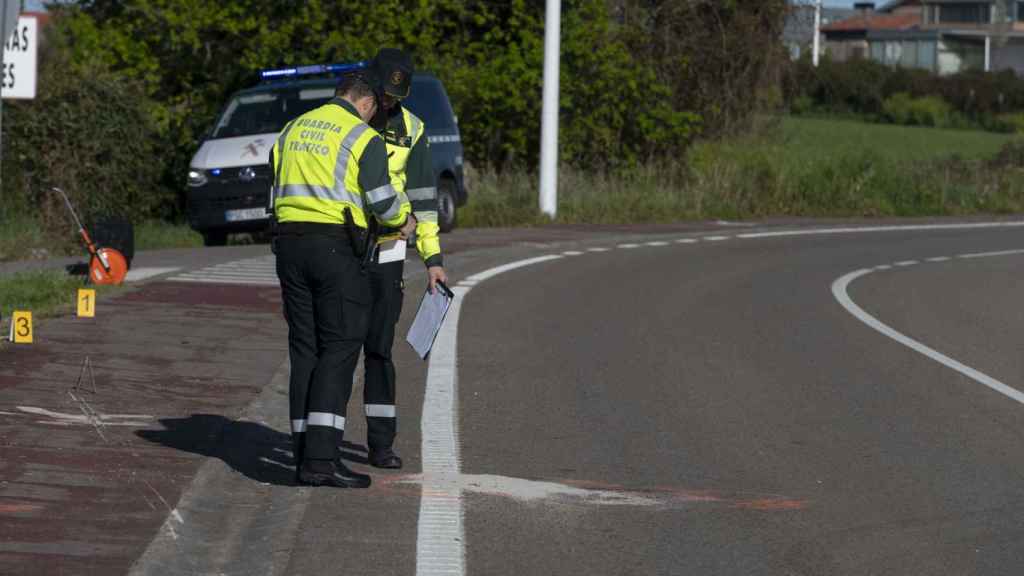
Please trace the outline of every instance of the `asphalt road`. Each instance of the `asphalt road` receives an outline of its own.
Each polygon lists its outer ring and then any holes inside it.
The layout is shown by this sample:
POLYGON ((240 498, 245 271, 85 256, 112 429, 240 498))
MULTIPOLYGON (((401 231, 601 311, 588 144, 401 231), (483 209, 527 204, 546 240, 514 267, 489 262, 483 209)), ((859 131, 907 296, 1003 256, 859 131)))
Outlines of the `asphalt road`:
MULTIPOLYGON (((866 266, 1024 246, 1020 231, 975 231, 744 240, 641 248, 559 259, 502 275, 469 296, 459 337, 460 412, 465 472, 615 486, 656 496, 663 502, 649 506, 602 506, 555 502, 510 506, 507 499, 476 497, 466 506, 467 564, 470 573, 717 574, 1015 574, 1024 572, 1024 500, 1021 496, 1024 407, 873 331, 839 306, 830 289, 837 277, 866 266)), ((908 265, 871 274, 852 285, 851 297, 893 326, 1019 388, 1024 317, 1019 303, 1023 254, 908 265)))
MULTIPOLYGON (((1020 343, 1024 337, 1024 310, 1018 305, 1024 252, 961 259, 960 255, 1024 248, 1024 227, 911 230, 748 238, 753 229, 714 226, 704 229, 527 232, 525 236, 453 237, 449 270, 459 287, 459 321, 438 338, 453 343, 452 375, 445 376, 445 351, 436 349, 430 371, 400 342, 396 352, 401 381, 399 450, 408 464, 400 474, 374 471, 375 487, 365 491, 296 488, 287 479, 284 366, 266 372, 261 394, 247 398, 236 422, 208 454, 161 527, 154 524, 131 569, 133 573, 330 574, 951 574, 1024 574, 1023 404, 879 332, 841 304, 833 288, 838 278, 863 269, 845 290, 851 300, 878 322, 1009 387, 1024 389, 1020 343), (544 255, 557 257, 485 277, 477 274, 503 264, 544 255), (454 424, 451 448, 429 446, 448 417, 454 424), (438 387, 447 377, 453 386, 449 403, 437 402, 438 387)), ((360 470, 363 451, 358 389, 350 408, 347 455, 360 470)), ((400 332, 409 324, 419 294, 409 289, 400 332)), ((180 440, 163 449, 190 451, 180 440)))

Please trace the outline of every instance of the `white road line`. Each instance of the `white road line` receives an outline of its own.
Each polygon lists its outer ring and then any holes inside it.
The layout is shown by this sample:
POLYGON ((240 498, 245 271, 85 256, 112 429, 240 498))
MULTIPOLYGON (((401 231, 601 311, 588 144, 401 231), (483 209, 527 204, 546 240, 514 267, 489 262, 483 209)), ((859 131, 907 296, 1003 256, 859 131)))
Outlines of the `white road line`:
MULTIPOLYGON (((548 261, 566 258, 562 253, 521 260, 486 270, 463 279, 453 289, 456 295, 430 356, 421 422, 422 489, 417 532, 417 576, 448 574, 462 576, 465 572, 465 542, 462 490, 458 478, 461 473, 461 462, 459 454, 456 357, 458 324, 462 301, 476 284, 508 271, 548 261)), ((934 225, 780 231, 736 235, 737 239, 822 234, 924 230, 991 228, 1024 226, 1022 222, 951 225, 934 225)), ((861 310, 846 294, 846 286, 854 279, 872 270, 860 270, 836 280, 832 291, 838 300, 857 317, 874 328, 901 341, 912 343, 941 357, 938 353, 894 331, 861 310)), ((1024 394, 993 380, 994 384, 1017 394, 1024 404, 1024 394)), ((691 244, 699 241, 693 238, 680 238, 673 241, 678 244, 691 244)), ((713 241, 733 238, 729 236, 710 236, 702 239, 713 241)), ((610 249, 605 247, 591 247, 587 252, 604 252, 610 249)), ((617 248, 638 248, 640 244, 619 244, 617 248)))
POLYGON ((911 266, 919 263, 919 261, 915 260, 908 260, 904 261, 895 262, 893 266, 902 267, 911 266))
POLYGON ((887 226, 830 228, 801 230, 792 230, 748 233, 738 234, 735 237, 744 239, 795 236, 881 232, 918 231, 976 229, 1016 227, 1024 227, 1024 221, 1014 221, 1010 222, 997 222, 949 224, 887 226))
POLYGON ((655 247, 659 247, 668 246, 670 242, 660 241, 654 241, 650 242, 646 242, 645 245, 655 247))
POLYGON ((951 258, 943 256, 941 257, 935 257, 927 258, 926 261, 929 262, 943 262, 951 260, 951 258))
POLYGON ((165 274, 170 274, 181 269, 177 267, 142 267, 129 270, 125 278, 125 282, 135 282, 165 274))
MULTIPOLYGON (((893 329, 859 307, 848 295, 848 285, 855 280, 870 273, 872 269, 862 269, 847 274, 834 281, 831 288, 834 296, 843 307, 859 320, 882 334, 943 365, 1020 403, 1024 404, 1024 393, 1001 382, 981 372, 963 364, 893 329)), ((1006 250, 1008 251, 993 252, 969 255, 973 258, 1019 254, 1024 254, 1024 250, 1006 250)))
POLYGON ((244 286, 280 286, 279 282, 275 280, 255 280, 248 278, 213 277, 179 276, 172 279, 175 282, 189 282, 199 284, 236 284, 244 286))
POLYGON ((267 255, 208 266, 204 268, 172 276, 168 280, 177 282, 210 283, 263 286, 278 286, 279 282, 276 273, 276 258, 272 255, 267 255))
POLYGON ((1005 250, 1003 251, 992 252, 976 253, 971 253, 959 255, 958 254, 957 258, 971 259, 972 258, 981 258, 998 256, 1019 254, 1023 250, 1005 250))
POLYGON ((730 239, 732 237, 726 236, 708 236, 700 238, 705 241, 722 241, 730 239))
POLYGON ((584 252, 569 250, 571 251, 564 251, 562 254, 566 256, 576 256, 584 254, 584 252))
POLYGON ((462 496, 462 491, 456 479, 461 472, 461 463, 459 454, 457 396, 457 372, 456 361, 458 324, 462 303, 474 285, 502 273, 522 267, 563 258, 563 255, 548 255, 514 262, 486 270, 468 277, 453 288, 455 297, 430 354, 421 425, 422 486, 417 535, 417 576, 448 574, 461 575, 465 573, 465 557, 462 496))

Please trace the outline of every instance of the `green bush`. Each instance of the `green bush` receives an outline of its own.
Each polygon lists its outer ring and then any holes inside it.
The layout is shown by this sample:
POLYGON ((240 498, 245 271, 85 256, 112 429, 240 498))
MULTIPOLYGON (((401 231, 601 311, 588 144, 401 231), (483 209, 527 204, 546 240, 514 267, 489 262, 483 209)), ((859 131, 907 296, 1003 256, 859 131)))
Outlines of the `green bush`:
POLYGON ((1005 120, 1007 114, 1024 112, 1024 80, 1008 70, 992 73, 970 71, 948 76, 940 76, 925 70, 896 67, 865 59, 837 63, 825 57, 816 69, 807 58, 787 65, 782 77, 786 105, 791 112, 800 113, 808 109, 807 99, 811 100, 811 108, 833 114, 854 115, 901 124, 954 127, 978 127, 997 132, 1011 132, 1016 128, 1005 120))
POLYGON ((800 115, 810 113, 814 110, 815 102, 810 96, 805 95, 797 96, 790 105, 790 111, 796 115, 800 115))
POLYGON ((59 236, 71 236, 71 218, 63 202, 50 188, 56 186, 65 189, 84 221, 103 215, 120 215, 136 220, 158 214, 167 200, 167 193, 160 185, 162 151, 158 146, 158 133, 148 109, 149 101, 138 86, 92 61, 74 63, 69 60, 64 31, 58 23, 49 29, 40 58, 37 97, 33 100, 11 102, 4 106, 3 139, 3 196, 7 210, 32 215, 50 232, 59 236))
POLYGON ((912 115, 911 110, 913 99, 908 93, 902 92, 893 95, 886 99, 883 105, 883 114, 886 119, 895 124, 907 125, 912 123, 912 115))
POLYGON ((1019 134, 1024 132, 1024 112, 1019 112, 1014 114, 1006 114, 998 116, 998 120, 1013 129, 1012 131, 1019 134))
POLYGON ((953 125, 953 113, 949 104, 938 97, 930 96, 915 98, 906 93, 901 92, 893 95, 886 99, 883 105, 883 116, 892 123, 904 125, 915 125, 945 128, 953 125))

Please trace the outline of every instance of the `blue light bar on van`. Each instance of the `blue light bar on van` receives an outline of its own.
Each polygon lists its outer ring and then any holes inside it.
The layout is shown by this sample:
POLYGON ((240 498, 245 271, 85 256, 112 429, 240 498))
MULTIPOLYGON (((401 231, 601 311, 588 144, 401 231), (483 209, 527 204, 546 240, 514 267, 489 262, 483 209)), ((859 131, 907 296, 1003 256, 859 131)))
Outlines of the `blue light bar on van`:
POLYGON ((338 75, 348 73, 367 67, 367 62, 361 60, 360 62, 339 64, 319 64, 288 68, 261 70, 260 75, 261 79, 266 80, 288 78, 292 78, 300 76, 322 74, 333 74, 338 75))

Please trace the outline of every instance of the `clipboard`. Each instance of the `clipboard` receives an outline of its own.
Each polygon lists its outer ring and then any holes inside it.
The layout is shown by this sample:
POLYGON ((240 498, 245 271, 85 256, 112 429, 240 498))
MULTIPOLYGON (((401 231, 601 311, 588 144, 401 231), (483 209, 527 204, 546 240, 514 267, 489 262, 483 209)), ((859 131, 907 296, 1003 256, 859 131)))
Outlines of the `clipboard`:
POLYGON ((427 288, 422 297, 415 317, 405 339, 421 359, 426 359, 429 354, 437 335, 450 307, 455 295, 444 283, 437 281, 433 295, 427 288))

